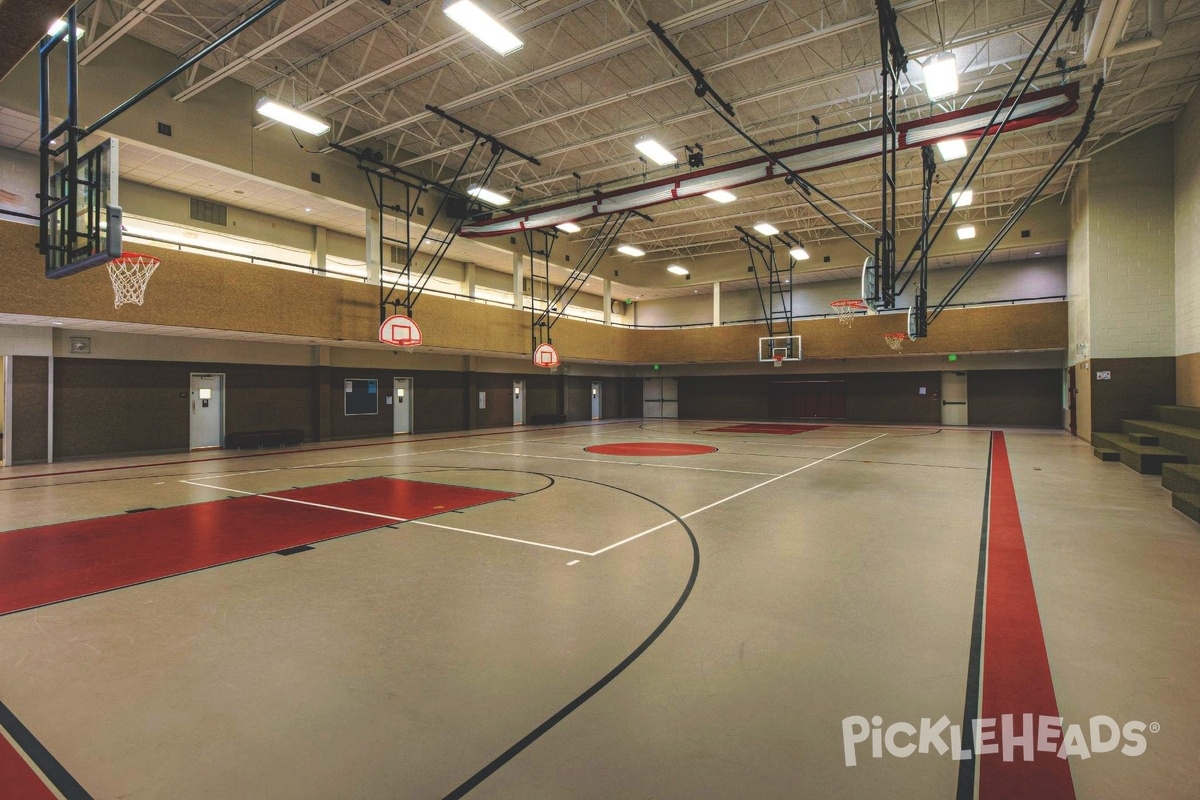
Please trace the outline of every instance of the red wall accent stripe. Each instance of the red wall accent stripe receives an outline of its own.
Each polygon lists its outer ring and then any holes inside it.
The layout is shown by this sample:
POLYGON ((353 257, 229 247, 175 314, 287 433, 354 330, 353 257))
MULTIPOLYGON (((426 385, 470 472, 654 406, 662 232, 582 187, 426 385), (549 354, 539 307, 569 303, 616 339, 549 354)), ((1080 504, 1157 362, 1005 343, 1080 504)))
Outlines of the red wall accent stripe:
MULTIPOLYGON (((989 524, 981 719, 996 719, 994 743, 1000 742, 1000 715, 1013 714, 1015 734, 1023 734, 1022 715, 1033 714, 1035 727, 1039 716, 1058 716, 1056 699, 1004 435, 993 431, 993 456, 989 524)), ((1035 752, 1033 762, 1026 762, 1022 749, 1015 750, 1012 762, 1003 761, 1003 752, 979 757, 979 799, 987 800, 1072 800, 1076 797, 1068 761, 1050 752, 1035 752)))

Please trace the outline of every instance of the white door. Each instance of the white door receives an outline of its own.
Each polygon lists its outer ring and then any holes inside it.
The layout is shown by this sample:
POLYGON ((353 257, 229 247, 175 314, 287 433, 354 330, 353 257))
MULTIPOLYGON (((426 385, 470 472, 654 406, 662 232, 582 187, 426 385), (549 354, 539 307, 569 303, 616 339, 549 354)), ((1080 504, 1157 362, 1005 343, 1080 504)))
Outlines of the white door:
POLYGON ((968 424, 967 386, 967 374, 963 372, 943 372, 941 387, 941 424, 948 426, 964 426, 968 424))
POLYGON ((513 381, 513 425, 521 425, 525 424, 525 404, 526 398, 525 385, 525 381, 513 381))
POLYGON ((190 394, 190 449, 218 448, 222 446, 224 431, 224 413, 223 394, 224 374, 204 374, 192 373, 191 377, 190 394))
POLYGON ((663 380, 659 378, 646 378, 643 385, 643 418, 663 418, 663 380))
POLYGON ((407 434, 412 433, 413 415, 413 397, 412 386, 413 382, 411 378, 394 378, 394 382, 392 402, 393 408, 393 434, 407 434))
POLYGON ((662 418, 674 419, 678 418, 678 390, 677 379, 673 378, 662 378, 662 418))
POLYGON ((601 419, 601 403, 602 383, 594 380, 591 387, 591 420, 597 420, 601 419))

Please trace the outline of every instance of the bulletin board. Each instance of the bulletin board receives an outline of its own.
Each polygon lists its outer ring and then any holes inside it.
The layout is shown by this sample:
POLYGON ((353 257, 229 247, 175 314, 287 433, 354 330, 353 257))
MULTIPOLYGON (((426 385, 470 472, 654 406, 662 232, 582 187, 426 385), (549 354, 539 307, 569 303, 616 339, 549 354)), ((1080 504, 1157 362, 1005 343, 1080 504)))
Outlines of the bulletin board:
POLYGON ((344 383, 345 415, 376 415, 379 411, 378 381, 374 379, 346 379, 344 383))

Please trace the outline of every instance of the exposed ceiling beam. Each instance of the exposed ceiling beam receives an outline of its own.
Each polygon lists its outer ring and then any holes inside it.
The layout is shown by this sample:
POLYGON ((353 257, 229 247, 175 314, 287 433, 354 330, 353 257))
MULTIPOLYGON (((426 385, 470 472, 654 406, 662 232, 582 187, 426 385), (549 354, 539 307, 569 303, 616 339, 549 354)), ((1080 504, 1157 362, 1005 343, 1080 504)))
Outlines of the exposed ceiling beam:
POLYGON ((93 37, 89 43, 82 51, 79 57, 79 64, 83 66, 88 64, 96 58, 123 36, 127 34, 167 0, 140 0, 137 6, 130 10, 103 33, 93 37))
POLYGON ((217 69, 202 79, 197 81, 174 96, 175 100, 183 102, 230 76, 249 64, 325 22, 340 12, 357 3, 359 0, 335 0, 291 27, 243 54, 237 56, 227 64, 217 69))

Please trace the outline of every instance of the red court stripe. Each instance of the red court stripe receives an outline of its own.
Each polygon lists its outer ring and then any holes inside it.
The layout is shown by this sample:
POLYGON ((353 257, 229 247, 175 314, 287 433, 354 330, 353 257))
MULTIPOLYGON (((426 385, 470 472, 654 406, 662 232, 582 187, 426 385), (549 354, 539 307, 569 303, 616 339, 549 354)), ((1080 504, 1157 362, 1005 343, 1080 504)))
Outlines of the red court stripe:
POLYGON ((746 423, 710 429, 706 429, 702 432, 758 433, 791 435, 829 427, 825 425, 816 425, 781 423, 776 424, 766 423, 746 423))
POLYGON ((7 739, 0 735, 0 796, 17 800, 57 800, 55 796, 39 776, 13 747, 7 739))
POLYGON ((630 442, 587 446, 583 449, 587 452, 604 455, 655 457, 678 456, 713 453, 719 451, 716 447, 701 445, 655 442, 630 442))
MULTIPOLYGON (((981 719, 996 719, 994 743, 1001 741, 1000 722, 1002 714, 1014 714, 1014 734, 1023 734, 1022 714, 1033 714, 1035 727, 1039 716, 1057 717, 1058 713, 1054 689, 1004 436, 1002 432, 994 432, 988 540, 986 598, 981 719)), ((1035 752, 1033 762, 1025 762, 1023 749, 1015 749, 1012 762, 1003 761, 1003 752, 979 757, 979 800, 1074 800, 1075 794, 1068 761, 1051 752, 1035 752)))
POLYGON ((270 493, 269 497, 285 498, 407 519, 413 519, 513 497, 514 493, 437 483, 385 478, 370 478, 270 493))
MULTIPOLYGON (((376 517, 257 496, 250 496, 58 524, 0 533, 0 615, 219 565, 375 528, 389 523, 376 517)), ((279 493, 285 497, 352 508, 359 499, 371 506, 364 511, 409 519, 495 500, 505 493, 383 478, 375 478, 279 493), (380 486, 387 481, 399 486, 380 486)))

